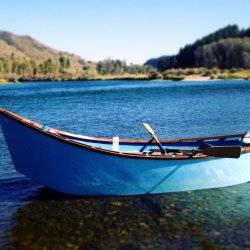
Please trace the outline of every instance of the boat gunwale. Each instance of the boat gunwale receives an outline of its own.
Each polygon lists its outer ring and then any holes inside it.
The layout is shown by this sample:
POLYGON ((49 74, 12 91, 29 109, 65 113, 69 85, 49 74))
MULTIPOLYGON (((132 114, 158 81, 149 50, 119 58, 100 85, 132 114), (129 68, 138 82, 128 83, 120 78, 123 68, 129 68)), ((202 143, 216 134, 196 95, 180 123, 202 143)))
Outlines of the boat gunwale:
MULTIPOLYGON (((69 132, 65 132, 57 129, 51 128, 47 131, 43 129, 43 125, 39 123, 29 120, 22 116, 15 113, 2 108, 0 108, 0 113, 16 121, 22 125, 36 131, 37 132, 57 140, 63 143, 93 151, 100 153, 111 155, 119 157, 134 158, 140 159, 161 160, 188 160, 211 159, 216 159, 212 156, 202 155, 203 156, 198 155, 193 157, 177 155, 176 157, 165 155, 146 155, 142 153, 122 152, 105 149, 92 146, 87 144, 81 143, 71 139, 65 138, 66 135, 78 137, 78 135, 69 132)), ((174 139, 165 139, 159 141, 163 142, 187 142, 217 139, 232 138, 243 137, 245 134, 232 134, 230 135, 217 136, 203 137, 186 138, 174 139)), ((98 137, 81 136, 83 139, 101 142, 101 141, 112 142, 112 138, 107 138, 103 137, 97 138, 98 137)), ((149 140, 125 139, 120 139, 120 142, 129 143, 147 143, 149 140)), ((250 146, 242 147, 242 154, 250 152, 250 146)))

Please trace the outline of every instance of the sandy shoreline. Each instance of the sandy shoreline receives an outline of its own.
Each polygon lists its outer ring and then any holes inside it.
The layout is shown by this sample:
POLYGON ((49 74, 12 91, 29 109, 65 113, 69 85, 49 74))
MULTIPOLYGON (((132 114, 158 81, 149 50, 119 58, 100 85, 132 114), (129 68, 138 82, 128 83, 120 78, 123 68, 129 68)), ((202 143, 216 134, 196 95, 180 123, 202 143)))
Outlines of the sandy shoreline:
POLYGON ((191 76, 187 76, 182 80, 185 81, 204 81, 211 80, 211 77, 207 76, 201 76, 193 75, 189 75, 191 76))

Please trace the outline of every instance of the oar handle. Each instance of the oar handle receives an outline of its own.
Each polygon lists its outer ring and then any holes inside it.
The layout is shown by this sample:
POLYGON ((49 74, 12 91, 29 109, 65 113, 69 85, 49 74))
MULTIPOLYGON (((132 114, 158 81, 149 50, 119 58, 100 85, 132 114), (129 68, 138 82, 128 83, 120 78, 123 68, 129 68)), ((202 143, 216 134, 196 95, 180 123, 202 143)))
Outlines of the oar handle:
POLYGON ((156 142, 162 154, 165 154, 166 152, 162 145, 161 144, 155 133, 149 124, 145 123, 143 123, 144 128, 147 130, 150 135, 156 142))

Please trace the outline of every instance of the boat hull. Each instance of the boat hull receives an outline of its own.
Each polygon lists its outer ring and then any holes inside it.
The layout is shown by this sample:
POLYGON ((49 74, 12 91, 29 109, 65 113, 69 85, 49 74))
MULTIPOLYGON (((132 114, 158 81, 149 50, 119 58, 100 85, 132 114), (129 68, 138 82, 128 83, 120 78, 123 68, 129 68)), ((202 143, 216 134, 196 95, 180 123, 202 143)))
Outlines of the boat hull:
POLYGON ((174 192, 201 189, 220 187, 234 185, 250 181, 250 153, 242 154, 239 159, 220 158, 188 159, 173 159, 169 160, 157 159, 148 159, 133 157, 127 157, 116 154, 103 153, 59 140, 55 137, 47 135, 31 128, 12 118, 0 114, 0 119, 2 130, 5 136, 7 144, 13 160, 16 170, 40 184, 60 192, 76 195, 130 195, 160 193, 174 192))

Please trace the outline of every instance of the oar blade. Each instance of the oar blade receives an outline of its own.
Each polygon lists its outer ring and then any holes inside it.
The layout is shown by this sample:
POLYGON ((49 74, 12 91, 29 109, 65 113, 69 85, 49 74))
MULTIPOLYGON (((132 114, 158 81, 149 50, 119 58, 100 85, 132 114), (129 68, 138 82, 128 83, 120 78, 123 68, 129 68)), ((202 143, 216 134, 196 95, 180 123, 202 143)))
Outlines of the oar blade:
POLYGON ((155 133, 149 124, 145 123, 143 123, 144 128, 147 130, 150 135, 155 135, 155 133))
POLYGON ((163 155, 165 154, 165 150, 161 144, 157 136, 154 131, 149 124, 145 123, 143 123, 144 128, 146 129, 152 138, 154 140, 155 140, 160 150, 163 155))
POLYGON ((212 146, 199 150, 204 154, 210 156, 225 158, 239 158, 241 154, 241 147, 239 146, 212 146))

